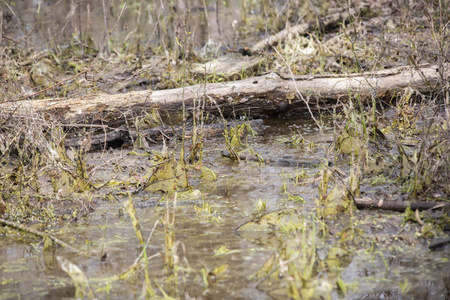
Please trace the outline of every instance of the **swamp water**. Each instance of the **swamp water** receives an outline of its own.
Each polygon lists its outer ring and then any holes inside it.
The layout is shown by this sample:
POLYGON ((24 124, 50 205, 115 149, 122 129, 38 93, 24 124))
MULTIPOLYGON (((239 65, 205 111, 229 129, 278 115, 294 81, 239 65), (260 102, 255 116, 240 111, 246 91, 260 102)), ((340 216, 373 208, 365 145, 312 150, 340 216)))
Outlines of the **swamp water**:
MULTIPOLYGON (((217 180, 206 180, 194 175, 188 178, 193 193, 178 193, 175 206, 174 197, 142 191, 131 196, 145 241, 159 220, 147 250, 149 282, 159 297, 169 297, 194 299, 286 299, 293 295, 295 284, 303 296, 318 299, 444 299, 449 296, 450 264, 450 248, 430 253, 424 242, 414 237, 415 225, 400 227, 404 214, 365 210, 353 212, 353 218, 345 211, 334 220, 321 221, 315 218, 318 183, 314 181, 324 167, 319 165, 301 168, 280 163, 234 162, 220 154, 225 147, 224 138, 210 138, 205 141, 203 165, 216 172, 217 180), (266 221, 276 223, 273 228, 262 220, 238 227, 264 213, 279 210, 286 212, 288 222, 281 216, 266 221), (165 256, 166 244, 173 251, 170 257, 165 256), (325 223, 330 233, 321 234, 325 223), (301 176, 307 183, 295 183, 301 176), (251 230, 242 230, 248 225, 251 230), (301 274, 300 281, 295 274, 301 274)), ((105 196, 104 192, 93 190, 85 197, 86 205, 92 205, 92 212, 72 223, 62 222, 62 227, 50 233, 82 251, 82 254, 72 254, 60 248, 43 251, 42 243, 32 237, 21 237, 25 242, 17 242, 17 237, 24 234, 11 230, 0 234, 0 299, 54 299, 74 297, 76 289, 72 280, 58 265, 56 257, 63 257, 78 266, 87 277, 91 289, 99 299, 135 299, 146 293, 144 267, 137 268, 135 273, 120 279, 116 277, 130 268, 142 250, 131 221, 122 203, 128 199, 127 187, 122 189, 122 195, 112 188, 117 199, 105 196), (89 204, 89 197, 96 203, 89 204)), ((248 146, 265 159, 319 160, 326 157, 326 150, 333 138, 331 126, 319 135, 311 119, 306 118, 293 120, 265 119, 266 128, 257 135, 247 137, 248 146), (304 139, 315 144, 314 148, 291 144, 294 133, 301 133, 304 139)), ((131 150, 116 150, 103 153, 88 154, 88 164, 97 166, 93 177, 106 181, 114 178, 117 182, 144 174, 150 165, 148 156, 126 155, 131 150)), ((338 161, 336 165, 345 171, 349 167, 338 161)), ((154 150, 162 150, 159 144, 154 150)))
MULTIPOLYGON (((265 120, 266 129, 254 137, 248 137, 248 145, 265 159, 294 161, 288 164, 247 162, 236 163, 220 155, 225 148, 223 137, 205 140, 204 165, 216 173, 217 181, 198 178, 198 172, 189 172, 189 183, 194 191, 190 194, 179 193, 174 209, 174 196, 140 192, 131 196, 144 238, 149 236, 155 223, 159 221, 147 250, 149 282, 159 298, 168 297, 195 299, 287 299, 298 295, 297 288, 304 298, 330 299, 448 299, 450 288, 450 246, 431 253, 424 240, 416 238, 417 224, 409 223, 401 227, 404 213, 387 213, 375 210, 356 210, 351 217, 347 211, 338 214, 337 218, 324 221, 315 219, 319 181, 313 180, 320 176, 324 166, 296 168, 295 161, 306 160, 318 161, 326 157, 326 148, 333 139, 331 128, 319 135, 312 121, 306 118, 294 120, 265 120), (307 144, 302 146, 291 143, 294 132, 300 132, 303 137, 317 146, 309 152, 307 144), (286 214, 248 224, 256 216, 282 210, 286 214), (166 243, 174 253, 166 258, 166 243), (173 226, 163 224, 168 218, 173 226)), ((82 254, 73 254, 60 248, 45 250, 40 240, 5 227, 0 231, 0 299, 55 299, 75 297, 77 289, 73 280, 58 266, 57 257, 68 259, 83 271, 92 290, 98 299, 135 299, 146 293, 144 267, 138 268, 136 274, 119 279, 115 277, 129 269, 141 252, 136 232, 122 203, 128 199, 128 189, 110 186, 75 197, 93 211, 73 222, 68 221, 72 214, 70 207, 81 205, 51 199, 57 209, 67 205, 68 218, 50 233, 80 250, 82 254), (107 196, 109 191, 118 198, 107 196)), ((36 33, 31 35, 30 43, 40 45, 45 49, 55 36, 66 42, 91 36, 98 47, 102 44, 105 31, 101 5, 90 5, 91 1, 82 2, 76 15, 72 7, 78 1, 22 1, 15 2, 18 17, 25 25, 25 30, 16 27, 16 18, 3 28, 18 40, 36 24, 36 33)), ((193 1, 190 23, 194 48, 202 48, 211 37, 233 49, 250 45, 262 37, 246 38, 268 20, 260 6, 246 16, 241 1, 193 1), (202 10, 205 2, 209 12, 208 23, 202 10)), ((143 44, 157 48, 161 40, 173 41, 169 21, 157 0, 144 7, 141 19, 136 17, 140 6, 130 4, 112 35, 112 39, 133 44, 140 40, 131 34, 140 24, 143 44), (169 28, 169 34, 154 26, 160 22, 169 28)), ((143 176, 151 166, 149 156, 127 155, 130 150, 88 154, 88 164, 95 167, 94 178, 104 183, 113 178, 118 182, 143 176)), ((111 10, 107 17, 110 29, 119 15, 121 1, 111 1, 111 10)), ((347 163, 338 161, 336 166, 349 173, 347 163)), ((161 144, 153 149, 160 151, 161 144)))

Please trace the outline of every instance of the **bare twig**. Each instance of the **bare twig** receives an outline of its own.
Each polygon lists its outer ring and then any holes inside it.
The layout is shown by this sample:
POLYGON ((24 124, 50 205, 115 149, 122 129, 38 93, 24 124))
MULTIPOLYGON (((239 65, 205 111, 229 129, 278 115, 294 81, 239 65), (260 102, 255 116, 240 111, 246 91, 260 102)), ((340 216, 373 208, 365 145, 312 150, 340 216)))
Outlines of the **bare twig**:
MULTIPOLYGON (((298 88, 297 84, 295 84, 295 89, 300 98, 305 104, 307 107, 309 113, 316 124, 319 128, 319 130, 322 130, 322 127, 315 117, 311 110, 309 103, 309 101, 303 97, 298 88)), ((273 47, 273 48, 285 64, 287 67, 292 80, 295 82, 296 81, 294 77, 293 73, 290 66, 276 48, 277 47, 273 47)))
MULTIPOLYGON (((131 266, 124 272, 120 275, 118 276, 120 277, 128 273, 134 269, 138 266, 139 266, 146 250, 147 250, 155 230, 156 230, 156 228, 159 224, 159 220, 157 220, 154 225, 150 234, 140 254, 139 255, 135 260, 132 266, 131 266)), ((152 256, 148 258, 149 260, 155 257, 160 255, 160 253, 156 253, 158 254, 152 256)))

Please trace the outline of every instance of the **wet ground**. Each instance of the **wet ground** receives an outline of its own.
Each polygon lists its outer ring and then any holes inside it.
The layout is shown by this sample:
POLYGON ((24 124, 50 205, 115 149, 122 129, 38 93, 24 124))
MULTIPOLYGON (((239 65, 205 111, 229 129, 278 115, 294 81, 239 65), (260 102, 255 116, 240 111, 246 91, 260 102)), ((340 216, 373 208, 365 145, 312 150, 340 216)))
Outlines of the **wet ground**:
MULTIPOLYGON (((75 255, 61 248, 46 250, 39 239, 4 227, 0 229, 0 299, 50 299, 73 298, 76 290, 73 281, 58 265, 56 257, 68 258, 84 272, 97 299, 136 299, 142 295, 145 280, 142 267, 136 275, 123 279, 113 278, 132 266, 141 249, 131 221, 122 204, 130 192, 145 240, 155 224, 159 221, 147 252, 150 282, 158 295, 165 293, 173 297, 196 299, 288 299, 287 289, 281 292, 276 288, 286 286, 291 278, 282 276, 255 278, 255 274, 271 256, 288 248, 301 252, 313 246, 302 244, 302 236, 282 232, 241 232, 236 229, 260 214, 294 207, 297 215, 304 219, 307 227, 326 225, 329 232, 323 235, 316 233, 314 271, 310 281, 332 286, 323 299, 450 299, 450 246, 431 252, 426 240, 418 237, 420 226, 410 222, 401 227, 405 214, 368 210, 355 211, 352 217, 345 211, 334 220, 315 220, 312 216, 316 211, 315 200, 318 196, 318 178, 323 165, 299 168, 292 164, 246 162, 236 163, 220 154, 225 149, 224 138, 210 138, 205 141, 204 165, 216 173, 217 181, 203 180, 194 169, 189 172, 189 183, 194 192, 185 194, 179 192, 174 209, 173 195, 135 191, 132 186, 107 186, 73 198, 73 202, 65 202, 53 193, 49 202, 66 215, 50 233, 83 252, 75 255), (167 210, 172 214, 177 277, 167 270, 164 257, 166 240, 164 215, 167 210), (90 213, 72 219, 72 208, 82 206, 90 213), (340 253, 333 264, 330 258, 333 251, 340 253), (258 202, 266 205, 258 212, 258 202), (337 277, 342 281, 339 289, 337 277)), ((63 44, 81 45, 88 35, 93 38, 95 49, 100 48, 105 32, 101 5, 92 5, 91 1, 81 2, 76 11, 71 9, 75 2, 63 1, 17 1, 17 18, 4 9, 5 16, 13 21, 4 24, 4 32, 17 40, 30 32, 29 44, 36 44, 36 52, 48 48, 56 35, 63 44)), ((200 53, 210 39, 212 47, 224 51, 252 45, 251 41, 259 41, 263 36, 251 36, 260 24, 269 20, 262 12, 262 5, 249 9, 247 17, 240 1, 206 1, 209 21, 205 19, 203 2, 194 0, 190 17, 193 47, 200 53)), ((329 159, 326 149, 333 140, 332 125, 319 134, 310 117, 297 117, 290 119, 265 119, 266 129, 247 141, 249 146, 264 158, 273 161, 286 157, 295 161, 329 159), (293 135, 300 134, 317 147, 292 145, 293 135)), ((129 155, 130 149, 89 153, 88 164, 94 167, 93 178, 102 183, 113 179, 118 182, 129 180, 140 180, 152 164, 147 156, 129 155)), ((161 2, 156 1, 143 8, 140 30, 145 54, 151 56, 151 47, 157 47, 162 39, 172 39, 173 32, 165 34, 155 25, 167 19, 162 13, 161 2)), ((129 34, 136 29, 138 6, 129 4, 130 9, 123 15, 112 37, 130 44, 138 43, 135 36, 129 34)), ((120 1, 112 1, 108 20, 110 29, 120 13, 120 1)), ((348 173, 347 161, 337 161, 337 167, 348 173)), ((281 268, 285 262, 281 257, 277 262, 281 268)), ((162 145, 156 145, 151 149, 161 151, 162 145)), ((372 189, 378 191, 384 188, 377 186, 372 189)), ((320 292, 313 296, 320 299, 320 292)), ((371 186, 364 191, 371 192, 371 186)))
MULTIPOLYGON (((171 213, 170 218, 173 222, 174 256, 178 276, 172 278, 164 265, 165 239, 165 227, 158 224, 147 252, 149 277, 154 288, 160 296, 163 291, 174 297, 204 299, 284 299, 288 293, 278 295, 272 291, 281 284, 253 277, 271 255, 281 251, 285 245, 291 243, 291 247, 303 249, 291 235, 280 232, 237 232, 237 227, 253 219, 259 199, 266 203, 266 212, 295 207, 297 214, 310 223, 315 221, 311 217, 317 207, 313 199, 318 197, 317 183, 294 185, 295 177, 303 171, 309 176, 305 180, 314 179, 320 172, 321 166, 300 169, 296 167, 270 163, 262 165, 255 162, 233 162, 221 156, 221 152, 225 147, 223 138, 212 138, 205 141, 204 164, 216 173, 218 181, 209 181, 199 178, 197 172, 190 172, 189 182, 194 192, 189 194, 178 193, 175 209, 172 195, 166 196, 158 193, 140 192, 131 194, 144 238, 148 237, 155 223, 163 223, 166 210, 171 213), (290 200, 282 190, 285 184, 290 195, 303 197, 304 202, 290 200), (224 245, 228 251, 218 251, 224 245), (215 269, 221 266, 228 269, 215 269)), ((69 259, 85 273, 96 296, 100 299, 137 299, 143 292, 144 275, 140 268, 137 275, 114 281, 111 276, 119 275, 131 266, 141 250, 133 225, 121 202, 127 200, 130 187, 105 187, 84 197, 87 205, 91 195, 93 212, 70 223, 62 221, 61 226, 50 233, 83 251, 82 254, 72 254, 60 248, 43 251, 43 244, 33 237, 25 238, 25 242, 17 243, 18 232, 12 231, 0 234, 0 299, 57 299, 75 296, 75 288, 71 279, 61 270, 56 261, 57 256, 69 259), (117 198, 107 197, 108 192, 114 193, 117 198), (100 259, 105 252, 106 258, 100 259)), ((449 296, 450 246, 431 253, 425 241, 414 237, 418 227, 410 223, 400 228, 404 214, 366 210, 355 212, 351 218, 347 212, 336 219, 326 221, 331 233, 324 236, 317 234, 315 272, 312 280, 331 283, 332 291, 328 294, 333 299, 444 299, 449 296), (343 253, 334 266, 329 262, 331 249, 340 249, 343 253), (346 295, 339 290, 335 282, 337 272, 347 288, 346 295), (356 230, 352 239, 344 240, 343 233, 351 224, 356 230)), ((265 158, 288 156, 299 160, 326 158, 327 148, 332 139, 331 125, 319 134, 313 121, 306 116, 288 120, 278 119, 265 119, 266 128, 260 134, 247 138, 248 146, 265 158), (311 151, 305 146, 295 146, 285 142, 292 139, 295 132, 316 145, 311 151)), ((119 181, 143 175, 150 164, 148 156, 127 155, 130 150, 116 150, 105 153, 89 153, 88 163, 98 166, 93 176, 104 181, 113 178, 119 181)), ((345 171, 347 167, 338 163, 338 167, 345 171)), ((279 281, 288 280, 279 275, 279 281)), ((154 148, 161 151, 161 144, 154 148)))

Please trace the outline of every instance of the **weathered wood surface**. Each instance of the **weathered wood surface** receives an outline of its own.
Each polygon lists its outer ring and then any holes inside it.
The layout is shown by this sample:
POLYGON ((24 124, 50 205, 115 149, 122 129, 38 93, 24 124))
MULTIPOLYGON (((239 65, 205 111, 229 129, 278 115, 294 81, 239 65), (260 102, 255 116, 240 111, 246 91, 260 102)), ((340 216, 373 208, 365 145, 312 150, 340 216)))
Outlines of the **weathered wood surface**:
MULTIPOLYGON (((304 109, 306 98, 312 110, 324 109, 340 101, 345 102, 350 92, 354 94, 358 93, 362 99, 369 99, 373 96, 390 101, 397 96, 404 93, 405 88, 410 88, 421 93, 435 92, 442 80, 442 73, 437 66, 427 65, 419 68, 403 67, 374 72, 344 75, 336 75, 296 76, 294 80, 288 76, 275 73, 250 78, 238 81, 189 86, 184 88, 156 91, 136 91, 124 94, 109 95, 103 94, 78 98, 31 100, 0 104, 0 112, 6 113, 15 109, 19 106, 18 112, 26 112, 31 110, 55 117, 61 122, 66 123, 89 124, 104 124, 117 127, 133 117, 142 115, 146 112, 156 109, 168 121, 181 121, 183 102, 189 115, 202 100, 206 101, 205 112, 217 115, 219 107, 225 117, 234 115, 243 115, 256 117, 304 109)), ((448 81, 449 71, 443 75, 448 81)))
POLYGON ((255 73, 260 67, 266 63, 267 59, 263 56, 244 57, 240 54, 229 53, 216 59, 211 60, 205 63, 194 63, 190 71, 196 78, 203 78, 206 76, 212 77, 213 76, 218 79, 231 80, 238 80, 243 76, 248 76, 255 73))
POLYGON ((319 19, 312 22, 304 22, 294 26, 290 26, 283 30, 262 40, 251 47, 251 52, 256 53, 283 41, 290 36, 297 35, 306 34, 313 31, 313 30, 322 29, 322 30, 327 28, 336 26, 340 23, 345 23, 351 17, 355 15, 360 13, 363 9, 368 8, 368 5, 363 5, 351 10, 347 11, 343 10, 326 16, 322 19, 319 19))
POLYGON ((385 210, 398 211, 405 211, 407 207, 410 207, 412 211, 419 210, 426 210, 438 207, 448 206, 450 204, 443 202, 430 202, 420 201, 416 202, 402 201, 389 200, 379 199, 373 199, 369 197, 364 197, 360 198, 355 198, 355 202, 358 209, 369 209, 373 208, 385 210))

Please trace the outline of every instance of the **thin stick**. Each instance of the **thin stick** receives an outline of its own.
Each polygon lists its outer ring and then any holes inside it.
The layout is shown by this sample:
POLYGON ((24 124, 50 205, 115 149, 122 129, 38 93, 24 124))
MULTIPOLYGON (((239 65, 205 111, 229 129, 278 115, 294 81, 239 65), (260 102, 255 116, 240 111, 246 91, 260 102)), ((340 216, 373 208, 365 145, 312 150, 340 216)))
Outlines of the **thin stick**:
POLYGON ((70 251, 76 253, 77 253, 81 252, 77 249, 69 245, 63 241, 49 234, 30 228, 24 226, 4 219, 0 218, 0 224, 6 225, 13 228, 29 233, 33 234, 42 238, 44 238, 47 236, 56 244, 70 251))
MULTIPOLYGON (((125 275, 134 269, 138 266, 139 266, 144 255, 144 253, 147 249, 149 245, 153 235, 156 228, 159 223, 159 220, 157 220, 154 225, 150 234, 142 250, 138 256, 135 260, 133 264, 125 271, 121 273, 118 277, 121 277, 125 275)), ((160 255, 160 253, 156 253, 148 258, 148 260, 160 255)))
POLYGON ((294 85, 297 93, 301 99, 306 105, 309 112, 312 118, 321 131, 322 127, 316 119, 313 114, 309 105, 309 101, 305 99, 299 90, 293 74, 290 66, 286 61, 284 58, 275 47, 272 47, 288 68, 291 78, 294 82, 295 83, 294 85))
MULTIPOLYGON (((104 21, 105 30, 104 35, 105 43, 104 45, 107 43, 105 42, 109 40, 110 33, 108 31, 107 11, 107 6, 109 6, 109 0, 108 3, 105 3, 105 0, 102 0, 103 15, 104 21)), ((106 54, 110 55, 109 54, 109 49, 107 49, 106 54)), ((99 53, 103 51, 103 49, 104 51, 103 46, 99 53)))

